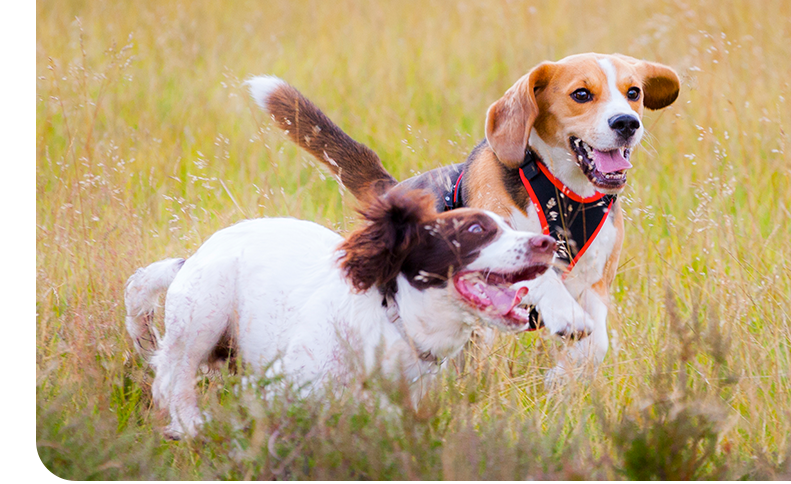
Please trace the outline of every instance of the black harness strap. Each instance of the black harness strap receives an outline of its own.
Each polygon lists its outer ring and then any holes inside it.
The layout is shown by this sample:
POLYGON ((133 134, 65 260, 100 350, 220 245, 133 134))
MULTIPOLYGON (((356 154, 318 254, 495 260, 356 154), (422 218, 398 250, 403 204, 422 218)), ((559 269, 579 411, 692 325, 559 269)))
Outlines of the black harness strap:
POLYGON ((464 173, 464 164, 453 165, 453 171, 449 173, 449 178, 452 183, 447 191, 443 194, 444 212, 455 209, 465 207, 463 196, 463 186, 462 181, 464 173))
POLYGON ((603 226, 617 196, 596 192, 593 196, 584 198, 573 192, 549 172, 532 151, 528 151, 523 164, 520 168, 520 177, 538 214, 544 234, 552 236, 559 243, 557 258, 569 265, 566 270, 567 274, 579 260, 596 237, 603 226))

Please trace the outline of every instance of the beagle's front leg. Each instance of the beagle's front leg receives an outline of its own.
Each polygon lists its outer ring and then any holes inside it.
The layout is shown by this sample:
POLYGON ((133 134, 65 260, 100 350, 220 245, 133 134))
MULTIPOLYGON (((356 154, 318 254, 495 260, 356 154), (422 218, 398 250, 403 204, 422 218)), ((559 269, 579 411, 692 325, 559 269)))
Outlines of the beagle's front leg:
POLYGON ((607 330, 607 318, 610 305, 610 287, 615 278, 624 238, 624 223, 622 210, 618 200, 613 207, 612 220, 615 231, 614 242, 601 272, 601 278, 581 292, 579 299, 580 304, 594 320, 594 328, 589 336, 575 343, 568 353, 568 358, 577 368, 590 361, 596 368, 602 362, 607 352, 609 345, 607 330))
POLYGON ((593 371, 601 364, 608 350, 609 344, 607 329, 607 320, 610 304, 610 293, 609 289, 615 278, 623 242, 624 221, 620 205, 617 201, 611 216, 615 230, 615 236, 606 261, 600 271, 601 278, 591 285, 581 290, 578 300, 580 305, 593 321, 592 330, 588 336, 575 342, 561 358, 556 366, 545 375, 545 383, 550 386, 566 378, 568 370, 579 370, 590 364, 593 371))
POLYGON ((574 342, 567 350, 561 354, 555 367, 551 368, 544 376, 545 386, 550 389, 581 375, 593 376, 606 355, 609 345, 606 322, 608 310, 608 305, 592 287, 583 291, 580 298, 580 305, 591 318, 593 322, 593 329, 587 336, 574 342))
POLYGON ((589 314, 574 298, 565 286, 560 276, 553 269, 531 281, 524 283, 529 290, 523 302, 527 304, 535 305, 541 316, 543 322, 551 334, 580 336, 590 334, 594 329, 597 323, 589 314))
POLYGON ((608 302, 609 298, 608 292, 600 295, 595 286, 583 291, 580 297, 580 305, 593 320, 593 329, 588 336, 575 342, 568 352, 568 358, 571 363, 578 367, 591 362, 596 368, 603 361, 609 346, 609 341, 607 331, 607 318, 609 306, 608 302))

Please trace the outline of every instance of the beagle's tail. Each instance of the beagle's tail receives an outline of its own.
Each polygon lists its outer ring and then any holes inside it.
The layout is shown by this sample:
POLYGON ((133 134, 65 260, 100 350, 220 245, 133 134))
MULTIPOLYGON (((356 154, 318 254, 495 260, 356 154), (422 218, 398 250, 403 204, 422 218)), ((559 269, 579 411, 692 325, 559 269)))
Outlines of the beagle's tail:
POLYGON ((271 76, 260 76, 246 81, 253 99, 259 107, 270 115, 280 129, 286 133, 291 140, 329 168, 340 181, 357 199, 366 203, 392 188, 397 182, 385 169, 377 155, 368 147, 352 139, 336 125, 320 110, 293 87, 277 77, 271 76))
POLYGON ((127 312, 126 321, 126 328, 132 340, 137 351, 148 361, 159 346, 160 337, 156 328, 153 324, 154 313, 160 293, 166 291, 183 265, 186 260, 170 258, 160 261, 139 269, 127 280, 125 291, 125 304, 127 312))

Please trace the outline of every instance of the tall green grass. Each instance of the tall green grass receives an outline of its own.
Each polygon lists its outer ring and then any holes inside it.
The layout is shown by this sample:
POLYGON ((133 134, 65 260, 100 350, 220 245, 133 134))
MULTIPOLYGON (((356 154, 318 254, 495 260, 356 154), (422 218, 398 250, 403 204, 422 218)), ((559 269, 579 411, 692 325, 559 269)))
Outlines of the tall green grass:
POLYGON ((662 2, 560 1, 543 4, 523 2, 198 2, 37 2, 37 242, 37 443, 42 462, 57 475, 70 479, 343 478, 406 479, 555 478, 789 478, 791 419, 791 300, 791 159, 788 154, 791 6, 785 1, 662 2), (344 232, 354 225, 354 199, 270 126, 239 84, 251 74, 276 74, 296 86, 355 138, 373 148, 397 179, 463 159, 481 136, 486 107, 536 63, 584 51, 617 52, 673 65, 683 78, 680 99, 667 110, 646 114, 647 134, 625 193, 626 239, 610 315, 611 348, 597 378, 548 393, 541 379, 562 344, 539 334, 500 338, 491 354, 472 350, 418 411, 398 404, 401 388, 372 379, 395 406, 338 397, 330 403, 272 394, 235 393, 236 374, 202 381, 202 404, 215 417, 199 440, 167 443, 158 432, 166 420, 150 404, 150 373, 134 353, 123 328, 123 282, 138 267, 165 257, 190 255, 212 232, 246 217, 294 215, 344 232))

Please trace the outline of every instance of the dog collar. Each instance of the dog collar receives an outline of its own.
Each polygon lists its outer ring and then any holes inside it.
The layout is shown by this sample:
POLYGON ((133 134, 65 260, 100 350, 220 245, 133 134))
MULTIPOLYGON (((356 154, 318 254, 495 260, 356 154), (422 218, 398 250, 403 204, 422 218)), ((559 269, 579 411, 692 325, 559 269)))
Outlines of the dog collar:
POLYGON ((566 274, 573 268, 599 233, 618 195, 609 195, 598 192, 589 197, 582 197, 569 189, 559 180, 553 176, 532 150, 528 150, 523 163, 519 169, 519 175, 538 214, 544 234, 552 236, 558 243, 557 258, 567 264, 566 274))
MULTIPOLYGON (((421 352, 414 341, 407 333, 400 316, 397 304, 391 297, 387 296, 383 299, 382 304, 385 308, 385 312, 388 319, 394 326, 402 337, 413 350, 420 361, 424 362, 436 367, 435 371, 429 371, 428 374, 434 374, 438 372, 440 367, 447 359, 447 357, 440 359, 430 351, 425 351, 421 352)), ((422 373, 412 380, 413 383, 420 379, 426 373, 422 373)))

